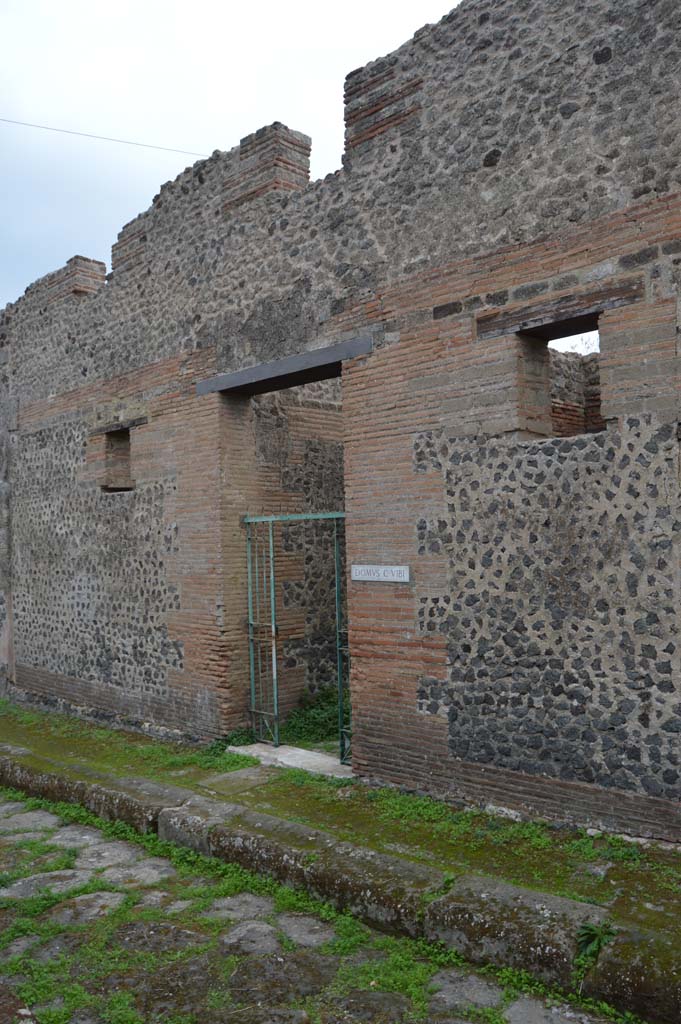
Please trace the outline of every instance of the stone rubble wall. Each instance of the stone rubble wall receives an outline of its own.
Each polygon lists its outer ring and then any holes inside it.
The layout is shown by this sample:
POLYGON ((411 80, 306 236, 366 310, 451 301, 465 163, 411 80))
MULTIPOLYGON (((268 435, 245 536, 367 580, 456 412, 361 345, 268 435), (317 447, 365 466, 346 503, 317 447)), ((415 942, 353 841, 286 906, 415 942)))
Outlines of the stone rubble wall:
POLYGON ((4 313, 0 311, 0 697, 5 692, 13 672, 13 645, 11 579, 11 507, 10 498, 12 445, 13 433, 16 429, 16 403, 10 396, 8 367, 9 357, 9 338, 4 313))
POLYGON ((680 446, 672 426, 630 416, 619 431, 515 445, 489 441, 483 444, 432 434, 416 439, 416 448, 442 474, 449 514, 439 521, 420 519, 417 529, 420 555, 443 553, 450 563, 444 592, 420 597, 419 628, 425 635, 439 633, 447 645, 448 678, 422 683, 418 701, 422 712, 446 717, 451 752, 461 760, 674 799, 679 794, 681 713, 675 671, 679 658, 678 576, 681 505, 678 484, 680 446))
MULTIPOLYGON (((344 306, 407 274, 453 259, 553 234, 648 196, 667 194, 680 186, 678 6, 671 0, 651 4, 646 0, 592 0, 588 4, 555 0, 467 0, 435 26, 428 26, 393 54, 348 76, 347 118, 371 119, 373 132, 360 142, 349 127, 344 169, 298 191, 273 190, 225 213, 225 189, 242 167, 241 146, 199 162, 162 187, 152 206, 124 228, 114 250, 113 273, 92 295, 81 287, 54 300, 55 274, 39 280, 10 308, 13 390, 25 400, 98 379, 202 345, 217 344, 220 369, 237 368, 325 342, 337 336, 330 318, 344 306), (398 124, 389 114, 396 95, 420 82, 408 104, 415 111, 398 124)), ((252 152, 251 136, 241 144, 247 156, 252 152)))

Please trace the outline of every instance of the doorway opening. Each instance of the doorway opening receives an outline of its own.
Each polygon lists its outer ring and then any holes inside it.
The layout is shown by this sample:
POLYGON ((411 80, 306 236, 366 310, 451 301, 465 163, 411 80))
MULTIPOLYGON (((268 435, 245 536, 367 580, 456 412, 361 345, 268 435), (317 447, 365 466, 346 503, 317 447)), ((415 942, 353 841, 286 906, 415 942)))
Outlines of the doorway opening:
MULTIPOLYGON (((335 711, 338 756, 342 765, 350 763, 351 747, 344 512, 307 513, 245 516, 247 550, 250 705, 251 724, 256 740, 277 746, 287 739, 287 725, 305 701, 321 710, 318 720, 335 711), (329 695, 336 702, 329 709, 329 695)), ((297 745, 294 731, 291 745, 297 745)))
POLYGON ((239 601, 248 629, 235 631, 228 670, 231 675, 228 711, 240 735, 247 711, 251 712, 249 736, 263 743, 299 747, 299 764, 330 775, 326 761, 340 767, 328 749, 294 736, 294 723, 320 721, 341 761, 348 764, 351 751, 348 636, 346 586, 344 472, 341 374, 346 363, 370 354, 373 347, 371 336, 357 336, 335 344, 210 378, 197 384, 197 395, 220 393, 223 400, 223 506, 222 533, 225 553, 225 604, 235 609, 239 601))

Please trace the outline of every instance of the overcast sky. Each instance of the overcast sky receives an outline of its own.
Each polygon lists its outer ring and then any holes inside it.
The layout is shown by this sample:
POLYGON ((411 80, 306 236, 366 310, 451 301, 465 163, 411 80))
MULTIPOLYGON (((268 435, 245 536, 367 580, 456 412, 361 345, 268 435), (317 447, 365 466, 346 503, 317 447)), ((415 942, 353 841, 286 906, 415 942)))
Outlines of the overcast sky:
MULTIPOLYGON (((206 153, 235 146, 241 137, 277 119, 312 136, 312 176, 320 177, 340 166, 343 143, 343 84, 346 73, 396 48, 427 22, 437 21, 455 4, 455 0, 346 0, 340 5, 311 0, 219 2, 215 0, 120 0, 107 4, 83 0, 0 0, 0 37, 4 46, 0 70, 0 117, 206 153)), ((110 263, 110 248, 123 224, 149 206, 160 185, 175 176, 196 158, 56 134, 0 123, 0 308, 20 296, 27 285, 77 253, 110 263)))

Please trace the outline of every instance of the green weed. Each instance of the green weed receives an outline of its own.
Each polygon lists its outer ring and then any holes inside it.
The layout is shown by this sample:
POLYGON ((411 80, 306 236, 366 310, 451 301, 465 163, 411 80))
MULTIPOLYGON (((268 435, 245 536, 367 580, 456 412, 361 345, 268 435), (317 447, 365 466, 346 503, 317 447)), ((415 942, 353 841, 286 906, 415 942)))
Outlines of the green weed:
POLYGON ((114 764, 120 761, 125 765, 127 771, 140 771, 152 776, 161 776, 170 771, 198 768, 203 770, 227 772, 257 765, 258 761, 248 755, 226 751, 224 743, 213 744, 207 747, 195 747, 168 742, 156 742, 128 733, 93 726, 73 718, 53 713, 49 715, 24 709, 11 704, 6 700, 0 700, 0 717, 9 717, 19 724, 40 731, 41 736, 52 736, 84 741, 90 743, 94 740, 102 746, 104 761, 114 764))
POLYGON ((297 768, 284 768, 279 770, 279 778, 286 783, 295 786, 315 789, 322 794, 327 795, 335 790, 356 784, 354 779, 320 775, 297 768))
MULTIPOLYGON (((338 714, 338 689, 333 686, 325 686, 314 694, 305 694, 299 706, 292 711, 280 731, 281 743, 292 744, 308 744, 334 740, 338 738, 339 723, 338 714)), ((350 705, 349 694, 345 694, 344 707, 346 711, 346 724, 349 724, 349 713, 350 705)))
POLYGON ((104 1006, 100 1011, 100 1015, 104 1024, 144 1024, 142 1019, 135 1009, 132 994, 123 992, 117 992, 110 996, 104 1006))

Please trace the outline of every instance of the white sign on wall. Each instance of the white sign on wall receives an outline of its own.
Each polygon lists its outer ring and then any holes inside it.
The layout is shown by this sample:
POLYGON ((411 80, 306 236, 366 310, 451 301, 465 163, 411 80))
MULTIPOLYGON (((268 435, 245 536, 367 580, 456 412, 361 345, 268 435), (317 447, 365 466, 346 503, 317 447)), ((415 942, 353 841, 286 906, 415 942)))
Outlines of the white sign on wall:
POLYGON ((351 567, 351 578, 353 581, 399 583, 408 583, 410 580, 410 570, 409 566, 403 565, 361 565, 353 564, 351 567))

